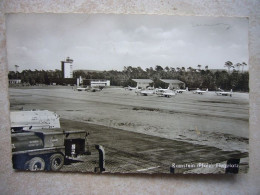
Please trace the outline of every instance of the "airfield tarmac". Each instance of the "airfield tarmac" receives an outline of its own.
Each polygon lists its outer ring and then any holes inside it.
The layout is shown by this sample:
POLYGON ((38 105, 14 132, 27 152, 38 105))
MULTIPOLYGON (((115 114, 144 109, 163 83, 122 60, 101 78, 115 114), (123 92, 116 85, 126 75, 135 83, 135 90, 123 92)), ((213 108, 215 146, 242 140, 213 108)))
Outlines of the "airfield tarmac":
MULTIPOLYGON (((233 97, 225 96, 217 96, 213 91, 202 95, 194 94, 191 92, 185 92, 174 97, 168 98, 153 96, 137 96, 134 91, 129 91, 122 88, 106 88, 99 92, 79 92, 70 87, 46 86, 47 87, 17 88, 9 88, 11 110, 24 109, 22 110, 44 109, 56 112, 61 116, 61 127, 85 129, 90 132, 89 138, 91 143, 103 145, 106 151, 106 167, 108 172, 125 172, 129 173, 138 172, 154 173, 163 172, 168 173, 170 165, 175 162, 182 163, 196 163, 200 162, 209 163, 219 163, 235 157, 244 159, 246 166, 248 163, 248 138, 249 98, 248 93, 234 93, 233 97)), ((81 162, 64 166, 63 171, 93 171, 93 167, 96 163, 97 153, 93 152, 93 155, 86 157, 82 157, 81 162), (86 162, 89 167, 84 169, 86 162)), ((202 173, 203 170, 194 169, 194 172, 202 173)), ((215 173, 221 171, 214 169, 215 173)))

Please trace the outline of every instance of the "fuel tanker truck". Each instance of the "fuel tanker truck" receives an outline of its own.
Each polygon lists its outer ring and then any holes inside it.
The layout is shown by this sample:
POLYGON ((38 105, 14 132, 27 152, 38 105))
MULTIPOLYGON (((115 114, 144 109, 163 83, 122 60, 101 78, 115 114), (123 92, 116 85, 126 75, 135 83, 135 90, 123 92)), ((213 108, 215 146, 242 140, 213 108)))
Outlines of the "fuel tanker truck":
MULTIPOLYGON (((88 148, 88 143, 87 136, 90 134, 84 130, 67 130, 60 128, 59 116, 55 113, 45 110, 34 110, 32 111, 14 111, 10 113, 11 123, 12 158, 14 170, 15 169, 36 171, 39 170, 46 170, 57 171, 61 169, 64 164, 65 159, 72 157, 74 158, 80 155, 89 155, 91 154, 88 148)), ((99 151, 99 166, 94 169, 100 172, 105 171, 104 166, 104 150, 102 146, 96 144, 95 148, 99 151)))

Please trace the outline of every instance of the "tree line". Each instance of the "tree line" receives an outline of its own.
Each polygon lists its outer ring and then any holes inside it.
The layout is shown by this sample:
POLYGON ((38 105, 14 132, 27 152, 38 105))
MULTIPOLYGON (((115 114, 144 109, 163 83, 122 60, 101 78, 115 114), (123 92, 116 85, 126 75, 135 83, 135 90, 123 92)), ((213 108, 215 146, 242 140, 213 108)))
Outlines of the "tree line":
POLYGON ((111 85, 118 86, 136 86, 136 83, 131 79, 151 79, 154 81, 153 86, 158 87, 167 88, 167 84, 160 81, 160 79, 177 79, 184 82, 188 88, 207 88, 210 90, 215 90, 219 88, 226 90, 232 89, 236 91, 249 91, 249 76, 248 72, 243 70, 246 63, 241 63, 241 65, 234 65, 229 61, 224 64, 228 69, 228 71, 224 70, 210 70, 207 65, 203 70, 199 64, 197 69, 190 67, 186 69, 185 67, 175 68, 166 66, 165 68, 159 65, 144 69, 140 67, 125 66, 122 71, 113 70, 96 72, 88 72, 81 70, 73 72, 73 79, 63 79, 62 71, 57 69, 53 71, 49 70, 23 70, 22 72, 14 71, 10 71, 8 75, 9 79, 21 79, 22 83, 30 85, 44 84, 48 85, 55 83, 59 85, 76 84, 76 78, 81 77, 85 79, 103 79, 110 80, 111 85), (242 66, 242 71, 240 70, 240 66, 242 66), (232 72, 229 69, 234 68, 232 72))

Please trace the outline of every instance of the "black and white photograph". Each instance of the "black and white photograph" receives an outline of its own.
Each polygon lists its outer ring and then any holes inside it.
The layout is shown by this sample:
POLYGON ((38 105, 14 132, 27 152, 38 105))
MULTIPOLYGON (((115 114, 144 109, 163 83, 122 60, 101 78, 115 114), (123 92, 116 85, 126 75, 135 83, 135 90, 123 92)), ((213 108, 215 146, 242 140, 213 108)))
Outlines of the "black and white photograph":
POLYGON ((7 14, 6 21, 6 37, 8 69, 12 152, 12 165, 15 170, 67 172, 102 173, 181 174, 232 174, 247 173, 249 168, 249 79, 248 18, 242 17, 173 16, 169 15, 111 14, 16 14, 7 14))

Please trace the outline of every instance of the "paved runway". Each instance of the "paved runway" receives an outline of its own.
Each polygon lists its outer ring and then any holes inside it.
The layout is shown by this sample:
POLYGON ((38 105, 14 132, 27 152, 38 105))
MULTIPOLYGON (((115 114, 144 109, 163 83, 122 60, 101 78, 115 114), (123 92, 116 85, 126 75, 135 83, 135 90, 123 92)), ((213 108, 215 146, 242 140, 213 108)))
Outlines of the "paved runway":
MULTIPOLYGON (((213 91, 203 95, 198 95, 191 92, 184 94, 180 94, 172 98, 165 98, 154 96, 138 96, 132 91, 128 91, 121 88, 109 88, 97 93, 75 91, 71 88, 47 87, 39 87, 32 89, 25 88, 21 89, 13 88, 9 90, 11 106, 11 110, 22 109, 26 110, 37 109, 45 109, 56 112, 62 117, 62 127, 86 129, 91 132, 90 141, 93 143, 103 145, 106 149, 106 160, 108 171, 113 172, 143 172, 154 173, 163 172, 168 173, 170 164, 178 162, 182 164, 187 162, 192 163, 205 162, 212 163, 221 162, 233 157, 248 157, 248 94, 240 93, 235 93, 233 97, 227 97, 217 96, 213 91)), ((72 171, 84 169, 84 171, 93 171, 96 161, 97 153, 94 152, 92 156, 82 157, 83 162, 64 166, 63 171, 72 171), (84 161, 89 166, 84 166, 84 161)))
MULTIPOLYGON (((97 165, 98 154, 93 147, 93 145, 102 143, 102 145, 105 149, 106 163, 106 172, 121 173, 170 173, 170 167, 174 163, 177 165, 196 165, 196 163, 207 163, 215 165, 217 163, 224 165, 228 159, 235 158, 243 158, 248 157, 248 153, 243 153, 236 151, 224 151, 214 147, 192 144, 185 142, 172 140, 143 134, 126 131, 121 131, 123 130, 97 125, 89 124, 78 122, 78 123, 68 120, 61 120, 61 125, 66 128, 81 129, 83 127, 90 133, 89 137, 92 154, 91 156, 85 156, 80 158, 81 162, 71 164, 63 167, 61 171, 69 171, 92 172, 97 165)), ((213 168, 208 170, 209 173, 224 173, 224 168, 213 168)), ((175 173, 183 173, 192 169, 187 167, 185 168, 181 168, 175 169, 175 173)), ((241 167, 242 172, 246 171, 248 165, 247 163, 241 167)))

